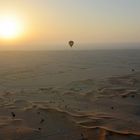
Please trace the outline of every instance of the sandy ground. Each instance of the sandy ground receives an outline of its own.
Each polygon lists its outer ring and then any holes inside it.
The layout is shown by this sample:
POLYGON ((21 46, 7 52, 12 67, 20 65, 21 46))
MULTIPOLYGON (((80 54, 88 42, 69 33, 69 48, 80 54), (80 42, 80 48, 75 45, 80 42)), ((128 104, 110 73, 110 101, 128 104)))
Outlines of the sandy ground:
POLYGON ((136 140, 140 140, 140 76, 140 72, 127 75, 118 77, 111 77, 103 81, 95 82, 94 79, 90 79, 78 81, 74 81, 64 86, 58 88, 52 87, 46 87, 40 88, 36 90, 6 91, 2 91, 0 95, 0 140, 73 140, 136 140))

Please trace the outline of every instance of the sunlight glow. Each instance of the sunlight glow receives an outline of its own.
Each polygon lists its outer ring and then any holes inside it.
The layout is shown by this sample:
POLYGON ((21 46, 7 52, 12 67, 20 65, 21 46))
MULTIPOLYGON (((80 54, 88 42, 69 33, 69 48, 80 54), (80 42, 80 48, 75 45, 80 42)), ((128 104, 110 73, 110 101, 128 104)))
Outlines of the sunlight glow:
POLYGON ((22 24, 22 22, 15 17, 9 16, 3 16, 5 17, 0 17, 0 38, 7 39, 12 39, 16 38, 21 35, 23 29, 22 24))

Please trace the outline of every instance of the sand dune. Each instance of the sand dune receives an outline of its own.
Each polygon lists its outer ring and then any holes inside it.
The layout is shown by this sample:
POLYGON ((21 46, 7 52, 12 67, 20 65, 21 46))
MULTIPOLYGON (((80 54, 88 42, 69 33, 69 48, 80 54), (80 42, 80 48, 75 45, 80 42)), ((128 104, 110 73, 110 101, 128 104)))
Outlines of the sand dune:
POLYGON ((140 74, 139 72, 129 75, 117 77, 112 77, 100 82, 96 83, 95 84, 94 79, 89 79, 81 81, 75 81, 65 86, 58 88, 50 87, 41 88, 37 90, 21 91, 6 91, 1 93, 0 98, 0 139, 3 140, 57 140, 87 140, 131 140, 136 140, 140 139, 140 74))

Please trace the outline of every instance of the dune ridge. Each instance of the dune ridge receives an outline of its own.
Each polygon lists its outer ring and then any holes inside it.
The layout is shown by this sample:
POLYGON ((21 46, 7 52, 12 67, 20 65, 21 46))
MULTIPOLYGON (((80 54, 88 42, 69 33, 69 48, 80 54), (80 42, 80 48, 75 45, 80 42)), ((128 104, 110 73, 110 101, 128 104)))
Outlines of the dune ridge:
POLYGON ((136 140, 140 139, 140 96, 140 72, 129 74, 130 75, 112 77, 95 83, 94 79, 88 79, 81 81, 74 81, 67 85, 58 88, 52 87, 45 87, 34 90, 22 90, 2 91, 0 95, 0 139, 5 140, 29 140, 60 140, 64 139, 71 140, 94 140, 136 140))

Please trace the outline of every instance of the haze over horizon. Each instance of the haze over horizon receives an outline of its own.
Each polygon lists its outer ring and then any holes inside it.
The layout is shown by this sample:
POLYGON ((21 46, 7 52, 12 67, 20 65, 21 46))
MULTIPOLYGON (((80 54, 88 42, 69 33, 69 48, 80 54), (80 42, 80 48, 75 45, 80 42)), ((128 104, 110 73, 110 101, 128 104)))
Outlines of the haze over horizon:
POLYGON ((78 46, 78 49, 94 49, 117 48, 140 48, 140 1, 138 0, 75 0, 77 1, 71 0, 29 0, 7 0, 3 1, 0 1, 0 22, 4 22, 1 17, 8 17, 8 22, 10 18, 11 24, 3 25, 4 24, 0 24, 0 30, 0 50, 44 50, 49 49, 56 50, 67 49, 67 42, 72 39, 76 42, 76 46, 78 46), (11 16, 15 18, 14 20, 11 20, 11 16), (15 26, 19 25, 18 30, 15 26), (8 27, 9 25, 12 27, 10 28, 8 27), (7 34, 4 32, 7 31, 7 34), (12 29, 14 26, 14 30, 12 29), (4 31, 3 26, 5 29, 4 31))

